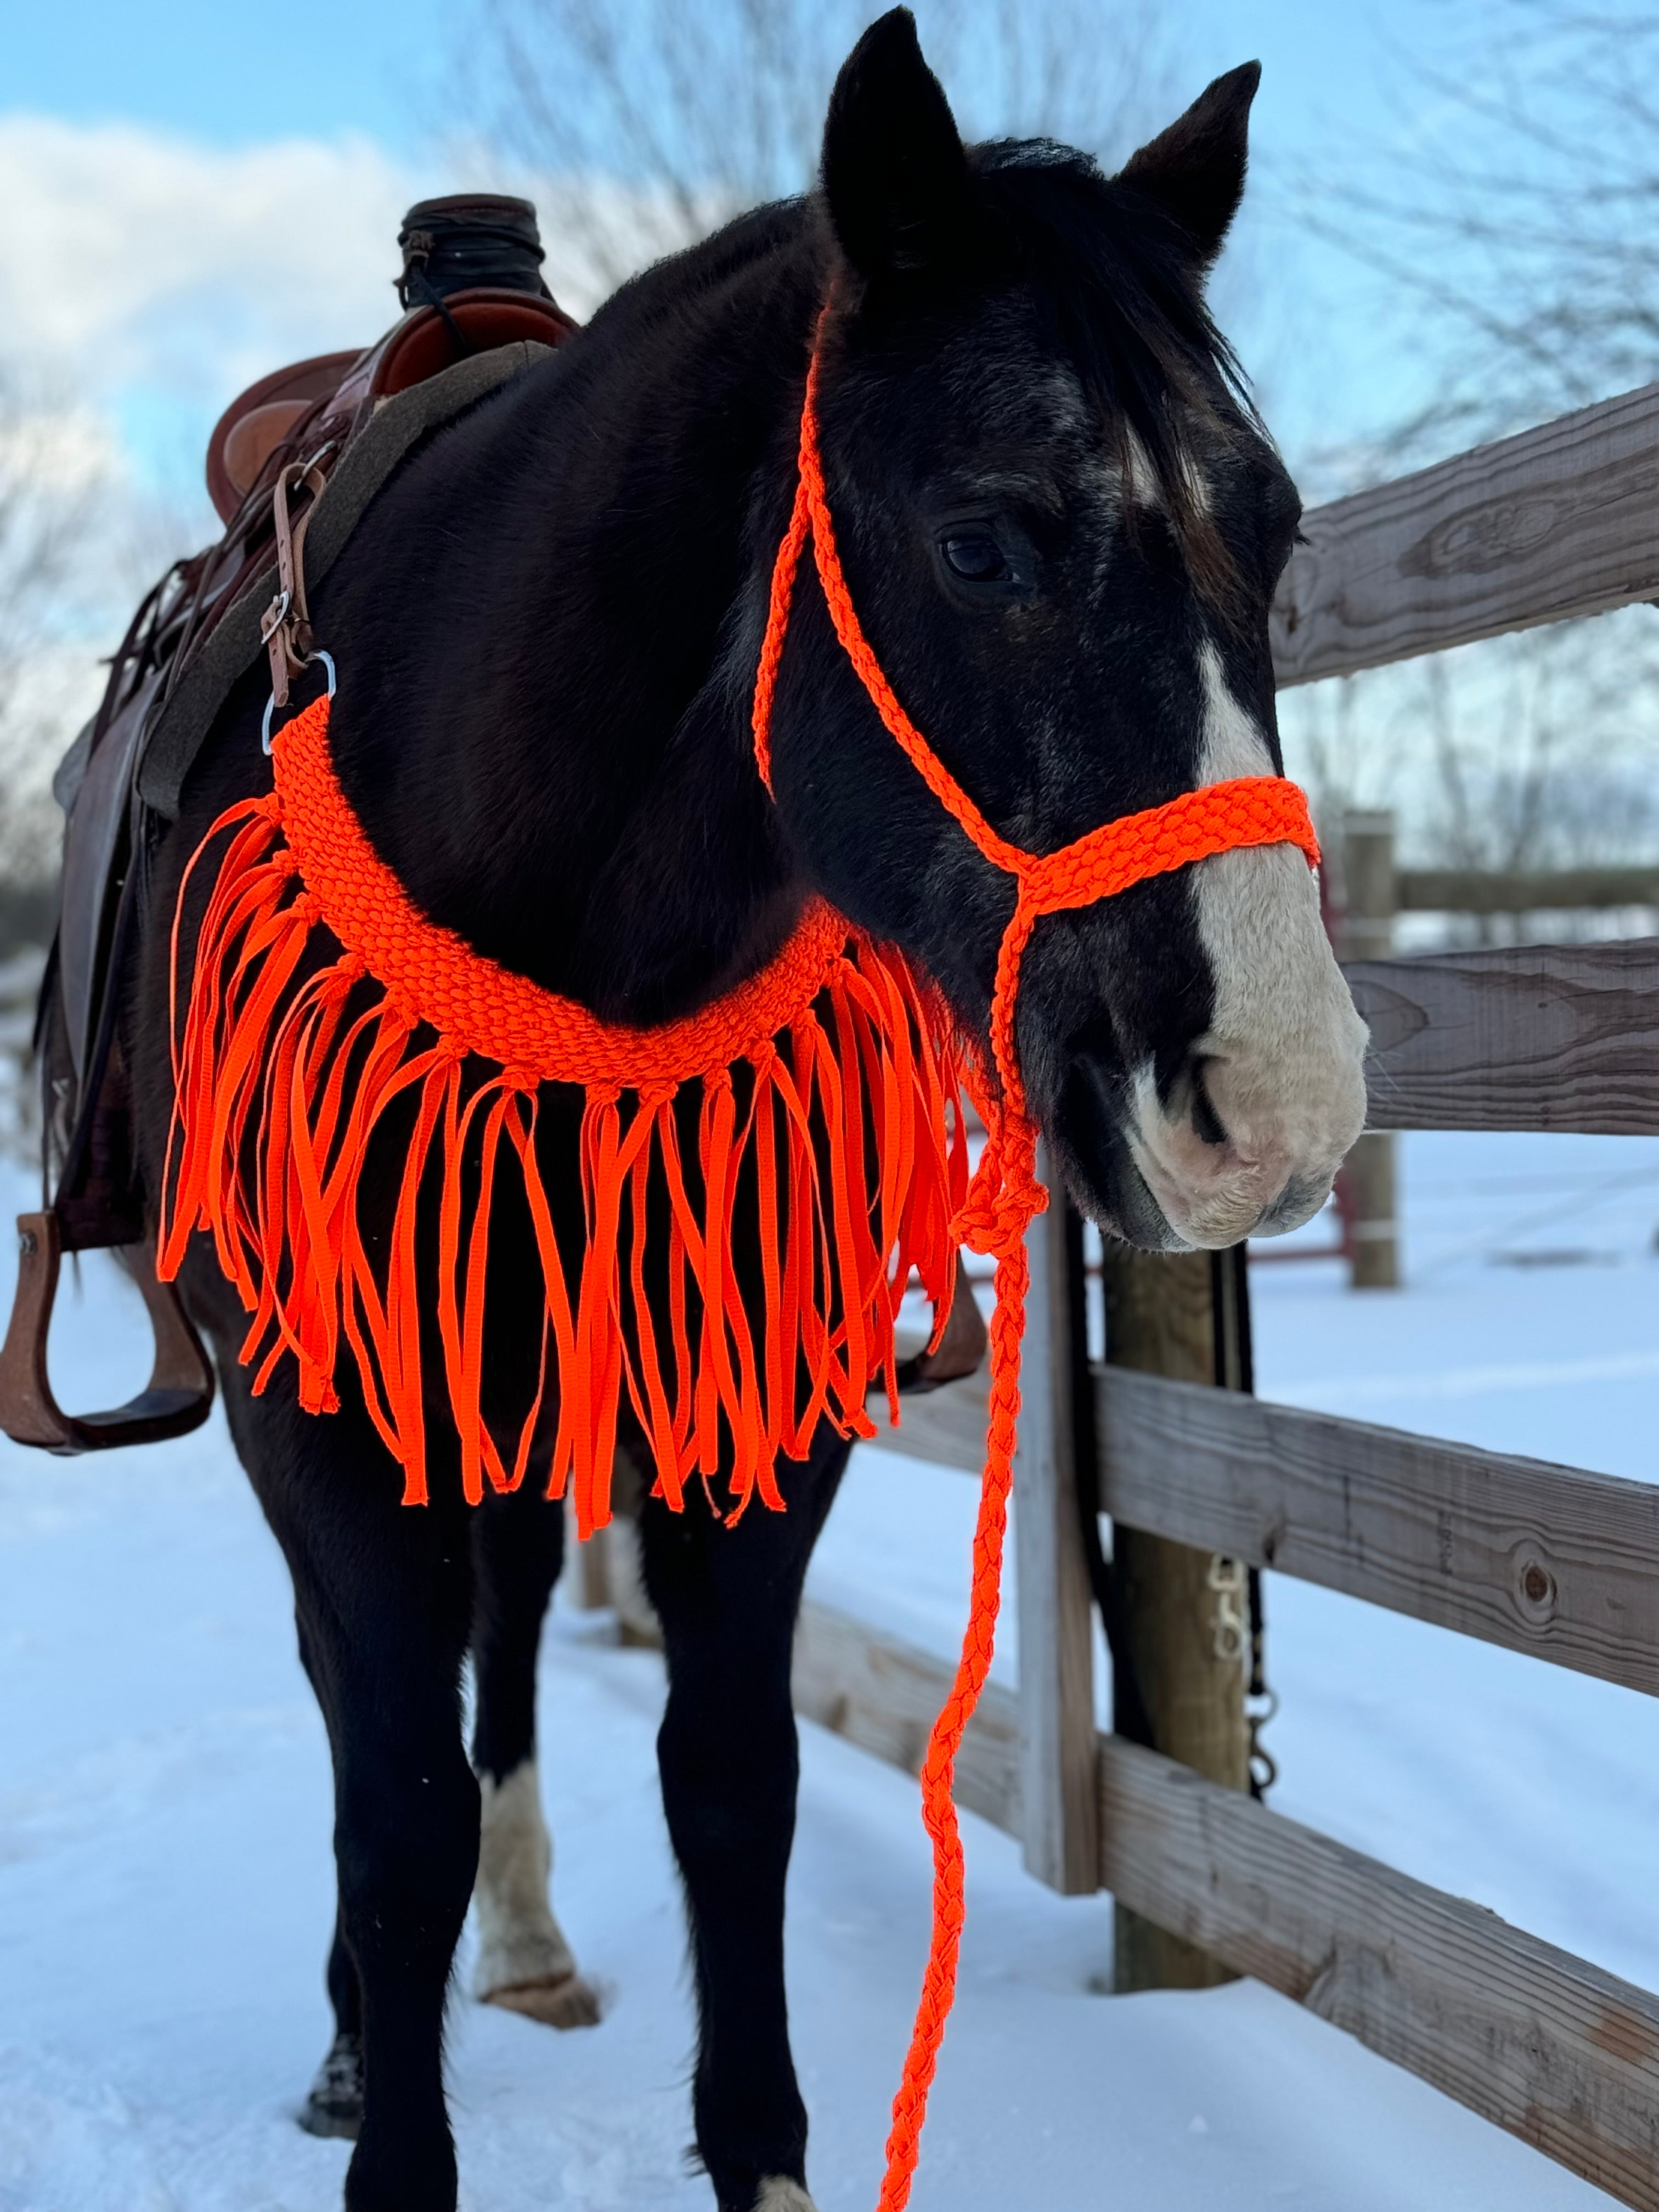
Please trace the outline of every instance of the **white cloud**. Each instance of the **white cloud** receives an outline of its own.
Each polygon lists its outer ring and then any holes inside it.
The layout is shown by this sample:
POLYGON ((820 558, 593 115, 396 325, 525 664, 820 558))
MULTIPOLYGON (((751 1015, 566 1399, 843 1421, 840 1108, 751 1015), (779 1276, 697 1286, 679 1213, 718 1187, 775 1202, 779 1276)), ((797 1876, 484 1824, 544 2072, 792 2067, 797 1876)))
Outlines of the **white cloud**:
MULTIPOLYGON (((210 146, 125 123, 80 126, 50 116, 0 113, 0 811, 18 799, 38 811, 44 776, 94 699, 100 679, 93 656, 119 636, 132 604, 173 555, 205 542, 216 528, 201 485, 206 435, 219 411, 248 383, 289 361, 370 344, 399 312, 393 287, 404 211, 415 199, 454 188, 527 189, 505 179, 485 149, 460 143, 417 169, 363 139, 298 138, 231 149, 210 146), (19 544, 45 521, 64 549, 44 591, 38 565, 19 544), (9 586, 33 564, 38 581, 27 606, 9 586)), ((570 252, 554 236, 548 273, 560 295, 580 313, 592 307, 570 252)))
POLYGON ((136 394, 213 411, 256 376, 290 359, 368 343, 395 317, 396 235, 403 211, 422 184, 368 142, 290 141, 240 149, 216 149, 123 124, 82 127, 47 117, 0 117, 0 198, 9 212, 0 234, 0 348, 33 372, 106 405, 129 405, 136 394))

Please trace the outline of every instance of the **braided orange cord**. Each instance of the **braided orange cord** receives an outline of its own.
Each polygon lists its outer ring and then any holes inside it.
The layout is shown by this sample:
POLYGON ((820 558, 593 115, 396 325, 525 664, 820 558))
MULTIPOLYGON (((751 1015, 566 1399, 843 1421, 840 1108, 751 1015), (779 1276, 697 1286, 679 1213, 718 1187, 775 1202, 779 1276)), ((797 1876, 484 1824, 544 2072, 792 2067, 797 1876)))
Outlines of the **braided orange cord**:
POLYGON ((368 973, 463 1048, 544 1080, 638 1088, 702 1077, 747 1056, 800 1016, 830 977, 848 941, 849 924, 820 899, 811 902, 785 946, 767 966, 698 1013, 644 1030, 603 1022, 574 1000, 562 997, 477 953, 462 937, 425 917, 375 849, 344 797, 329 754, 327 715, 308 708, 283 727, 275 750, 276 788, 283 833, 304 884, 343 945, 359 956, 368 973))
POLYGON ((989 1672, 1000 1606, 1001 1565, 1020 1405, 1019 1368, 1029 1273, 1025 1232, 1048 1198, 1036 1176, 1036 1131, 1027 1109, 1015 1035, 1021 960, 1038 917, 1091 904, 1139 882, 1231 848, 1291 842, 1316 866, 1320 857, 1304 793, 1282 777, 1237 778, 1102 825, 1053 854, 1030 854, 1000 836, 906 715, 862 630, 840 562, 821 460, 817 419, 822 344, 814 342, 801 416, 797 489, 790 524, 775 560, 752 714, 757 766, 771 789, 770 717, 799 560, 809 531, 819 581, 837 638, 884 723, 933 793, 989 861, 1018 879, 1017 907, 1000 945, 988 1032, 996 1085, 975 1085, 988 1139, 951 1233, 971 1249, 996 1258, 986 1465, 975 1535, 969 1618, 952 1687, 931 1735, 921 1776, 925 1823, 933 1841, 933 1924, 921 1998, 895 2105, 878 2212, 902 2212, 908 2200, 931 2084, 953 1997, 964 1907, 964 1865, 953 1798, 955 1757, 989 1672))

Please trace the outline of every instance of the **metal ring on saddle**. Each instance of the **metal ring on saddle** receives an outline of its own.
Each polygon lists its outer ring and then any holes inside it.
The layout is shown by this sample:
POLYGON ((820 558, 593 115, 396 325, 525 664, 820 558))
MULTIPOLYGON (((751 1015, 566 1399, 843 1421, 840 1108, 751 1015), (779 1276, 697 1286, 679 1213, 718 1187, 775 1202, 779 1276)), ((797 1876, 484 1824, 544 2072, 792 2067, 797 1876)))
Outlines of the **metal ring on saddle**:
MULTIPOLYGON (((333 657, 325 650, 317 649, 309 657, 305 665, 308 666, 319 663, 325 667, 327 677, 326 697, 331 702, 337 691, 337 672, 333 657)), ((267 702, 262 721, 262 750, 268 757, 273 749, 272 716, 277 704, 274 690, 267 702)))

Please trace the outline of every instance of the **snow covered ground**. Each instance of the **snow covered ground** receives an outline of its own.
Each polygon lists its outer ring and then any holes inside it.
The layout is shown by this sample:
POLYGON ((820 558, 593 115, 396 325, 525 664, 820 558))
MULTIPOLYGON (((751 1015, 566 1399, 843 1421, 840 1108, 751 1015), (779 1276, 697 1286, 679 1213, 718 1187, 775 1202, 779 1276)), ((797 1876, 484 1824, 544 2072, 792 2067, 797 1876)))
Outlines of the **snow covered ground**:
MULTIPOLYGON (((326 1747, 294 1652, 283 1570, 217 1424, 176 1447, 74 1463, 0 1448, 0 2212, 321 2212, 337 2204, 346 2148, 303 2136, 290 2113, 328 2038, 320 1974, 331 1900, 326 1747)), ((1259 1987, 1110 2000, 1091 1986, 1109 1965, 1109 1901, 1055 1899, 1024 1878, 1010 1841, 969 1818, 969 1916, 962 1979, 914 2202, 921 2212, 1111 2206, 1114 2212, 1572 2212, 1607 2200, 1259 1987)), ((1355 1297, 1329 1261, 1255 1270, 1259 1383, 1265 1395, 1651 1480, 1659 1382, 1659 1142, 1420 1137, 1402 1143, 1408 1290, 1355 1297)), ((1659 1985, 1659 1916, 1648 1873, 1659 1820, 1659 1713, 1642 1698, 1273 1577, 1267 1591, 1279 1807, 1651 1986, 1659 1985)), ((453 2094, 469 2212, 707 2212, 708 2185, 684 2171, 690 2020, 678 1906, 652 1768, 660 1666, 561 1602, 544 1644, 543 1774, 557 1844, 560 1915, 610 2002, 599 2030, 561 2038, 520 2019, 457 2002, 452 2040, 453 2094)), ((792 2002, 821 2212, 869 2206, 926 1942, 927 1863, 913 1784, 808 1725, 789 1931, 792 2002)), ((946 1650, 965 1607, 970 1481, 862 1449, 814 1567, 815 1593, 946 1650)), ((136 1300, 94 1262, 78 1302, 66 1292, 55 1371, 72 1404, 131 1388, 140 1358, 136 1300)), ((28 1200, 22 1177, 2 1172, 0 1214, 28 1200)))

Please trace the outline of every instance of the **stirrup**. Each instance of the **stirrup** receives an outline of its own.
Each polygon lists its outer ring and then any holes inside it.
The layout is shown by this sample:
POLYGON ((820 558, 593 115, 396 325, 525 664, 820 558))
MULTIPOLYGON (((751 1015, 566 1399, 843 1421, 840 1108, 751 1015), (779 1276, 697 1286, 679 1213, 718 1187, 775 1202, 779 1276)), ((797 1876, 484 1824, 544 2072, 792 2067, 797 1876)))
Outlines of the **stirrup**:
POLYGON ((61 1228, 54 1210, 19 1215, 19 1273, 12 1314, 0 1356, 0 1428, 16 1443, 38 1446, 63 1455, 164 1440, 185 1434, 204 1422, 213 1405, 214 1372, 199 1336, 185 1314, 173 1285, 156 1278, 153 1240, 128 1249, 134 1257, 133 1274, 149 1315, 155 1349, 148 1387, 120 1407, 80 1415, 65 1413, 54 1398, 48 1374, 47 1346, 63 1249, 61 1228))

